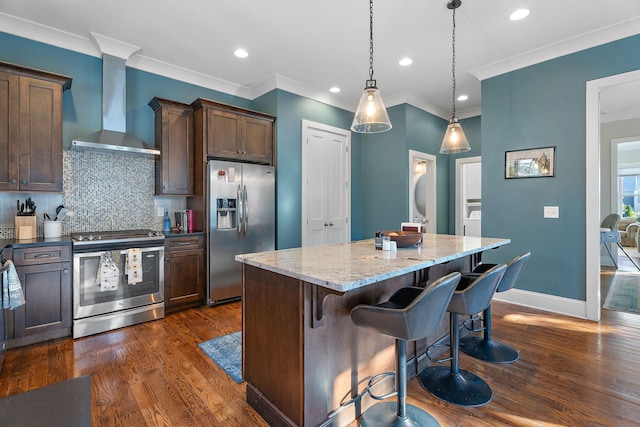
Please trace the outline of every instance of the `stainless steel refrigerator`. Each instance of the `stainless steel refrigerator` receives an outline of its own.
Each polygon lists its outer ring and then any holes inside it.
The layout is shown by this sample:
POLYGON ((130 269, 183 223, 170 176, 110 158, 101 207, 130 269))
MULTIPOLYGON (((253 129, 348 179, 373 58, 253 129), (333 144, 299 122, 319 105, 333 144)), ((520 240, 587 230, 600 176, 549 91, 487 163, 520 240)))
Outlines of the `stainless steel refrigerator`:
POLYGON ((275 249, 275 176, 274 167, 268 166, 226 161, 210 160, 208 164, 207 213, 208 243, 207 258, 208 256, 207 305, 214 305, 238 299, 242 292, 242 281, 241 263, 235 261, 235 254, 266 251, 275 249))

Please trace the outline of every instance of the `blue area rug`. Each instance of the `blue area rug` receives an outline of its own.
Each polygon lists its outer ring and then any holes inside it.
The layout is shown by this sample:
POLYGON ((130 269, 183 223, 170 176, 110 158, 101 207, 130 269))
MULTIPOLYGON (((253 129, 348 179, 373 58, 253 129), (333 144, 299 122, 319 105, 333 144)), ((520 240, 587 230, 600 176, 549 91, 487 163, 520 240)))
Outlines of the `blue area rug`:
POLYGON ((242 375, 242 353, 241 332, 239 331, 230 334, 215 338, 197 345, 221 368, 237 383, 243 383, 242 375))

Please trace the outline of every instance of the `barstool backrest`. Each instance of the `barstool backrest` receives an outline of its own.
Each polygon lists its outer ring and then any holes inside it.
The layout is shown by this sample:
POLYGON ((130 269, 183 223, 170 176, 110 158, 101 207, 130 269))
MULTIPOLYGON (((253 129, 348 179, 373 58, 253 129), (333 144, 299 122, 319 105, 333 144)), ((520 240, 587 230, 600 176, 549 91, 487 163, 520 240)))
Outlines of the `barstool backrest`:
POLYGON ((498 264, 481 274, 464 288, 456 291, 449 305, 448 311, 460 314, 475 314, 483 311, 489 306, 495 292, 507 268, 506 264, 498 264))
POLYGON ((432 333, 439 325, 447 309, 452 296, 461 277, 460 273, 454 272, 440 279, 423 289, 419 288, 401 288, 390 298, 389 302, 378 305, 359 304, 351 310, 351 317, 355 325, 370 329, 382 334, 408 341, 420 339, 432 333), (416 291, 417 295, 405 306, 401 307, 393 301, 403 300, 402 296, 408 294, 412 291, 416 291))
POLYGON ((502 279, 500 282, 496 292, 502 292, 507 291, 513 288, 519 279, 528 261, 531 254, 530 251, 526 253, 518 256, 511 261, 509 263, 502 279))

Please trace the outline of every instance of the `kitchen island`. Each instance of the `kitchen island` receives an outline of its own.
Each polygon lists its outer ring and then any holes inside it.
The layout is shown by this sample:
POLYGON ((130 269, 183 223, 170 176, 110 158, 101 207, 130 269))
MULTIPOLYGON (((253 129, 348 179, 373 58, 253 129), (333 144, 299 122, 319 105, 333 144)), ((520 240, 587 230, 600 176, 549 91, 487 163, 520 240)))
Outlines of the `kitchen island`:
MULTIPOLYGON (((369 396, 361 396, 371 375, 394 370, 394 339, 352 325, 350 310, 359 303, 375 304, 385 300, 397 289, 406 286, 424 286, 453 271, 469 271, 479 262, 482 252, 508 244, 510 239, 424 234, 423 245, 391 251, 374 250, 374 239, 338 244, 281 250, 235 256, 243 265, 243 377, 247 383, 247 400, 271 426, 292 426, 345 425, 357 418, 372 403, 369 396)), ((447 318, 432 337, 408 345, 409 376, 416 374, 420 357, 428 346, 446 335, 448 330, 447 318)))

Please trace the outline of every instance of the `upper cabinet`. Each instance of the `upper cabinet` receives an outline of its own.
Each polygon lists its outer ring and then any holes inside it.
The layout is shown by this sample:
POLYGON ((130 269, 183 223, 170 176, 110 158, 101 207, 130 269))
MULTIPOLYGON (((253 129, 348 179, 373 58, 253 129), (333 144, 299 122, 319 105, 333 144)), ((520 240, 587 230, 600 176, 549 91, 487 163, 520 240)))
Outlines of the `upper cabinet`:
POLYGON ((0 62, 0 191, 62 192, 63 185, 62 164, 62 92, 70 88, 72 79, 68 77, 0 62))
POLYGON ((273 164, 273 125, 275 118, 266 114, 239 108, 199 98, 191 104, 194 111, 195 135, 196 144, 202 144, 206 156, 210 157, 266 164, 273 164))
POLYGON ((190 105, 155 97, 149 103, 155 114, 155 146, 161 148, 161 155, 156 157, 156 195, 194 195, 194 176, 193 172, 194 158, 193 119, 193 111, 190 105))

